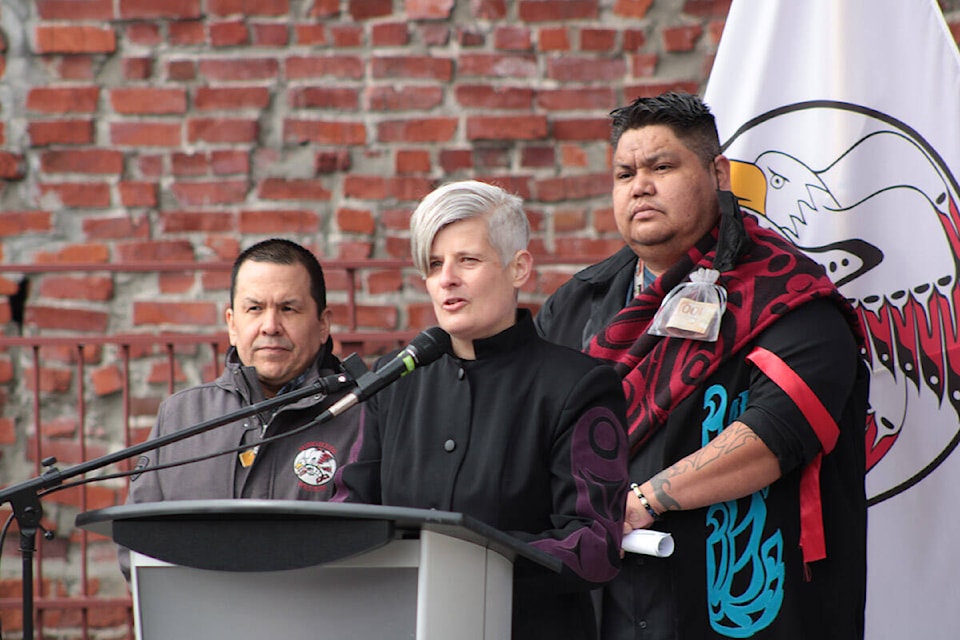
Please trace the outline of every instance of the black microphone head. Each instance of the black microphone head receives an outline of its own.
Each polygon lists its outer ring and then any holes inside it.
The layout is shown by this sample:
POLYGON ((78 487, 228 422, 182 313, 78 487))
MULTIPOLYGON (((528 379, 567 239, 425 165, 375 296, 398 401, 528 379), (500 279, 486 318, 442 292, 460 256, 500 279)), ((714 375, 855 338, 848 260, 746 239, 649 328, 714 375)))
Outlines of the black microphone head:
POLYGON ((408 348, 416 362, 417 366, 425 366, 437 360, 445 353, 451 351, 451 340, 449 334, 440 327, 436 326, 427 329, 420 333, 410 343, 408 348))

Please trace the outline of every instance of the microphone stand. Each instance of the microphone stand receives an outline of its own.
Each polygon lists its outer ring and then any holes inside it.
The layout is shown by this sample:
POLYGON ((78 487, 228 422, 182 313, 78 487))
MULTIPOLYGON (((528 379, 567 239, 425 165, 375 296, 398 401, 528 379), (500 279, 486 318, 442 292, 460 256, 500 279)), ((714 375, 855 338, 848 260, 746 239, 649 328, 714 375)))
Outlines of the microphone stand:
POLYGON ((33 606, 33 559, 36 548, 36 535, 39 530, 43 531, 45 539, 51 540, 54 534, 41 526, 43 512, 39 494, 45 490, 61 485, 64 480, 84 474, 161 447, 194 436, 239 419, 284 405, 318 393, 329 394, 355 384, 350 373, 365 371, 366 367, 357 354, 352 354, 343 363, 347 373, 340 373, 322 378, 305 388, 289 392, 181 430, 81 463, 62 471, 56 468, 56 457, 45 458, 41 463, 45 469, 39 476, 0 490, 0 504, 7 502, 11 504, 14 516, 18 524, 22 557, 22 584, 23 640, 34 639, 33 606))

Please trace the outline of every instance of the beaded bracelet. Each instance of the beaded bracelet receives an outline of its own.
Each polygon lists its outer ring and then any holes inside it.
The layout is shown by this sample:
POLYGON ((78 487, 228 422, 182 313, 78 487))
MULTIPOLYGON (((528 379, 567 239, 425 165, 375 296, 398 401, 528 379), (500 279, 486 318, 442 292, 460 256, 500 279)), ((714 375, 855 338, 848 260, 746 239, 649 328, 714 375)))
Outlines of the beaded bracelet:
POLYGON ((657 513, 642 492, 638 483, 633 483, 629 486, 631 488, 641 504, 652 518, 654 521, 658 521, 662 518, 661 514, 657 513))

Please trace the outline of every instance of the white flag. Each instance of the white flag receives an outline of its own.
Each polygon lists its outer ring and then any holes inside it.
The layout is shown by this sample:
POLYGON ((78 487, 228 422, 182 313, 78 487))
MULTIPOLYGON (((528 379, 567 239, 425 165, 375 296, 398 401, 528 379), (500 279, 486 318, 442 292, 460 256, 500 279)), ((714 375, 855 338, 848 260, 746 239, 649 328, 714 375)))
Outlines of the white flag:
POLYGON ((734 189, 764 221, 825 266, 843 294, 856 303, 866 328, 871 372, 871 405, 867 437, 868 559, 867 640, 894 638, 955 639, 960 633, 960 607, 956 600, 960 554, 960 377, 960 230, 958 179, 960 175, 960 55, 935 0, 733 0, 704 99, 716 115, 724 152, 733 162, 734 189))

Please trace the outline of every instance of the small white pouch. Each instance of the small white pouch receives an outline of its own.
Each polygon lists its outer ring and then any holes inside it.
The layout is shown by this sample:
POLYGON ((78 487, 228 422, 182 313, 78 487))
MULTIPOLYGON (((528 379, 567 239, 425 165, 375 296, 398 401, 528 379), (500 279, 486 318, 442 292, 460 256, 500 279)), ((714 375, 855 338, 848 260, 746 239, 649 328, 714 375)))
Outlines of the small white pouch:
POLYGON ((690 282, 681 283, 666 295, 647 332, 653 335, 686 338, 714 342, 718 339, 721 319, 725 311, 727 298, 725 289, 717 283, 719 271, 712 269, 701 268, 690 274, 690 282))

